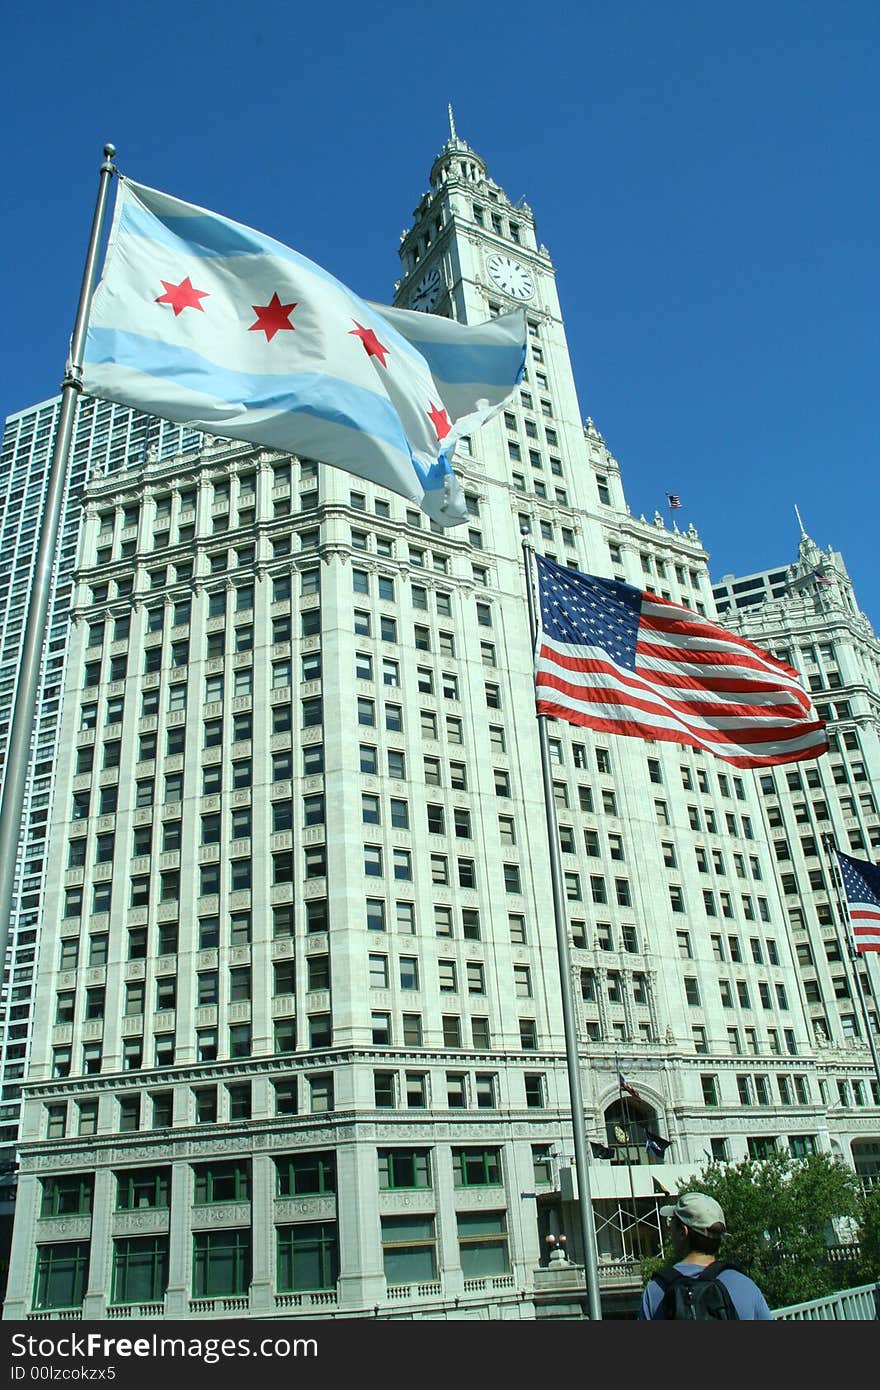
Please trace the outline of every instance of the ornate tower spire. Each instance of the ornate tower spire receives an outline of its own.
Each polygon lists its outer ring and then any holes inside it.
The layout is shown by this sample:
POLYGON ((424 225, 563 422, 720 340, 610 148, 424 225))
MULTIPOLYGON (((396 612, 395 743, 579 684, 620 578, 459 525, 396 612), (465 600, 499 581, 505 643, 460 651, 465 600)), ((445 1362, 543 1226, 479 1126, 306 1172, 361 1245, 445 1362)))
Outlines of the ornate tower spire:
POLYGON ((448 103, 448 114, 450 130, 450 136, 453 141, 457 140, 452 103, 448 103))

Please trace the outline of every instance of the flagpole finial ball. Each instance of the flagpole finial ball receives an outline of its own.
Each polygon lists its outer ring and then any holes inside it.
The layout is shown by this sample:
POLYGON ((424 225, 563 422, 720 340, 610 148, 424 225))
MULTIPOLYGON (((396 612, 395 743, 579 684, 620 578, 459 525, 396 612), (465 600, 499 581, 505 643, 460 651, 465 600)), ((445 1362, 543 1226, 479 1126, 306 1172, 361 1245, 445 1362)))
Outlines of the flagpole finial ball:
POLYGON ((116 153, 116 146, 108 142, 104 147, 103 154, 108 159, 112 159, 116 153))

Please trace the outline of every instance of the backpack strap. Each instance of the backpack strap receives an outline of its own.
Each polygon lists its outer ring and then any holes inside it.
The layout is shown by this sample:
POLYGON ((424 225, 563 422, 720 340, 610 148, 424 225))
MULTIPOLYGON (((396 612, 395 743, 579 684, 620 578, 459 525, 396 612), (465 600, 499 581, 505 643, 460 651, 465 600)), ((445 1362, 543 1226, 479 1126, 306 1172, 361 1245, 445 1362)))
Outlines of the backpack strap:
POLYGON ((665 1292, 674 1282, 683 1277, 680 1271, 674 1266, 670 1265, 662 1268, 654 1273, 651 1280, 655 1280, 665 1292))

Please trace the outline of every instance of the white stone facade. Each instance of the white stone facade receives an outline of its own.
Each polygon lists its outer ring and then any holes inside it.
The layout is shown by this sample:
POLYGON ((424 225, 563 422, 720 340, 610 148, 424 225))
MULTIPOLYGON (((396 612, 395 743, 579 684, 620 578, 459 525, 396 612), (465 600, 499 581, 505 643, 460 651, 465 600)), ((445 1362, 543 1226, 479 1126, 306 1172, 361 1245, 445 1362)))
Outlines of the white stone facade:
MULTIPOLYGON (((521 392, 457 457, 471 513, 468 525, 441 534, 403 500, 339 471, 220 440, 95 479, 87 489, 56 764, 39 973, 21 1147, 21 1173, 6 1317, 405 1316, 530 1317, 545 1235, 562 1231, 578 1256, 565 1054, 520 533, 545 554, 715 611, 700 536, 629 516, 618 466, 592 422, 582 423, 550 261, 525 206, 514 208, 467 145, 449 141, 402 245, 401 305, 427 295, 434 310, 477 321, 511 303, 492 280, 501 255, 528 271, 529 356, 521 392)), ((550 729, 580 1039, 586 1134, 633 1160, 591 1165, 602 1259, 638 1253, 619 1211, 635 1196, 647 1214, 656 1177, 670 1190, 711 1157, 737 1159, 770 1147, 852 1153, 851 1141, 879 1133, 867 1050, 828 1002, 829 1042, 817 1040, 799 947, 819 941, 827 882, 795 931, 769 814, 800 815, 783 773, 765 793, 760 779, 686 748, 607 738, 556 722, 550 729), (672 1142, 664 1161, 646 1163, 644 1125, 672 1142), (640 1092, 622 1107, 619 1072, 640 1092), (851 1107, 826 1089, 845 1077, 851 1107)), ((831 801, 835 762, 801 765, 831 801)))

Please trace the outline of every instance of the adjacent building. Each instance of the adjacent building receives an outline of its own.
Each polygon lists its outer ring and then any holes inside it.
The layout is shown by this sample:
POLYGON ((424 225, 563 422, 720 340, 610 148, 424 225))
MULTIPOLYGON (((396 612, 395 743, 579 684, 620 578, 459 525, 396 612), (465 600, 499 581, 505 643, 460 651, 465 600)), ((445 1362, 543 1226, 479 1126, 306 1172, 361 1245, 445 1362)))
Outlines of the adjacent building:
MULTIPOLYGON (((712 614, 716 603, 699 534, 629 515, 617 460, 579 406, 551 262, 526 204, 512 204, 477 154, 454 134, 442 149, 401 246, 400 305, 477 321, 521 303, 530 325, 526 378, 504 412, 458 449, 469 524, 441 532, 401 498, 335 469, 224 440, 180 438, 122 454, 84 485, 65 537, 71 586, 58 617, 60 728, 53 726, 37 899, 41 942, 20 1147, 21 1169, 6 1317, 536 1317, 546 1302, 548 1237, 566 1234, 570 1256, 582 1258, 521 538, 561 563, 627 580, 712 614)), ((680 746, 613 739, 554 723, 550 743, 569 920, 568 970, 576 991, 587 1136, 613 1157, 591 1166, 604 1287, 636 1287, 635 1259, 658 1241, 654 1179, 670 1189, 704 1163, 767 1153, 834 1151, 869 1175, 876 1170, 880 1102, 859 1020, 842 986, 848 966, 819 837, 824 823, 869 853, 878 819, 864 797, 876 786, 877 644, 833 557, 841 599, 823 649, 790 657, 829 688, 835 747, 830 758, 759 778, 680 746), (646 1151, 647 1131, 670 1143, 661 1161, 646 1151)), ((733 615, 777 650, 820 639, 808 606, 833 602, 792 580, 792 594, 733 615)), ((133 431, 159 425, 123 411, 133 431)))

